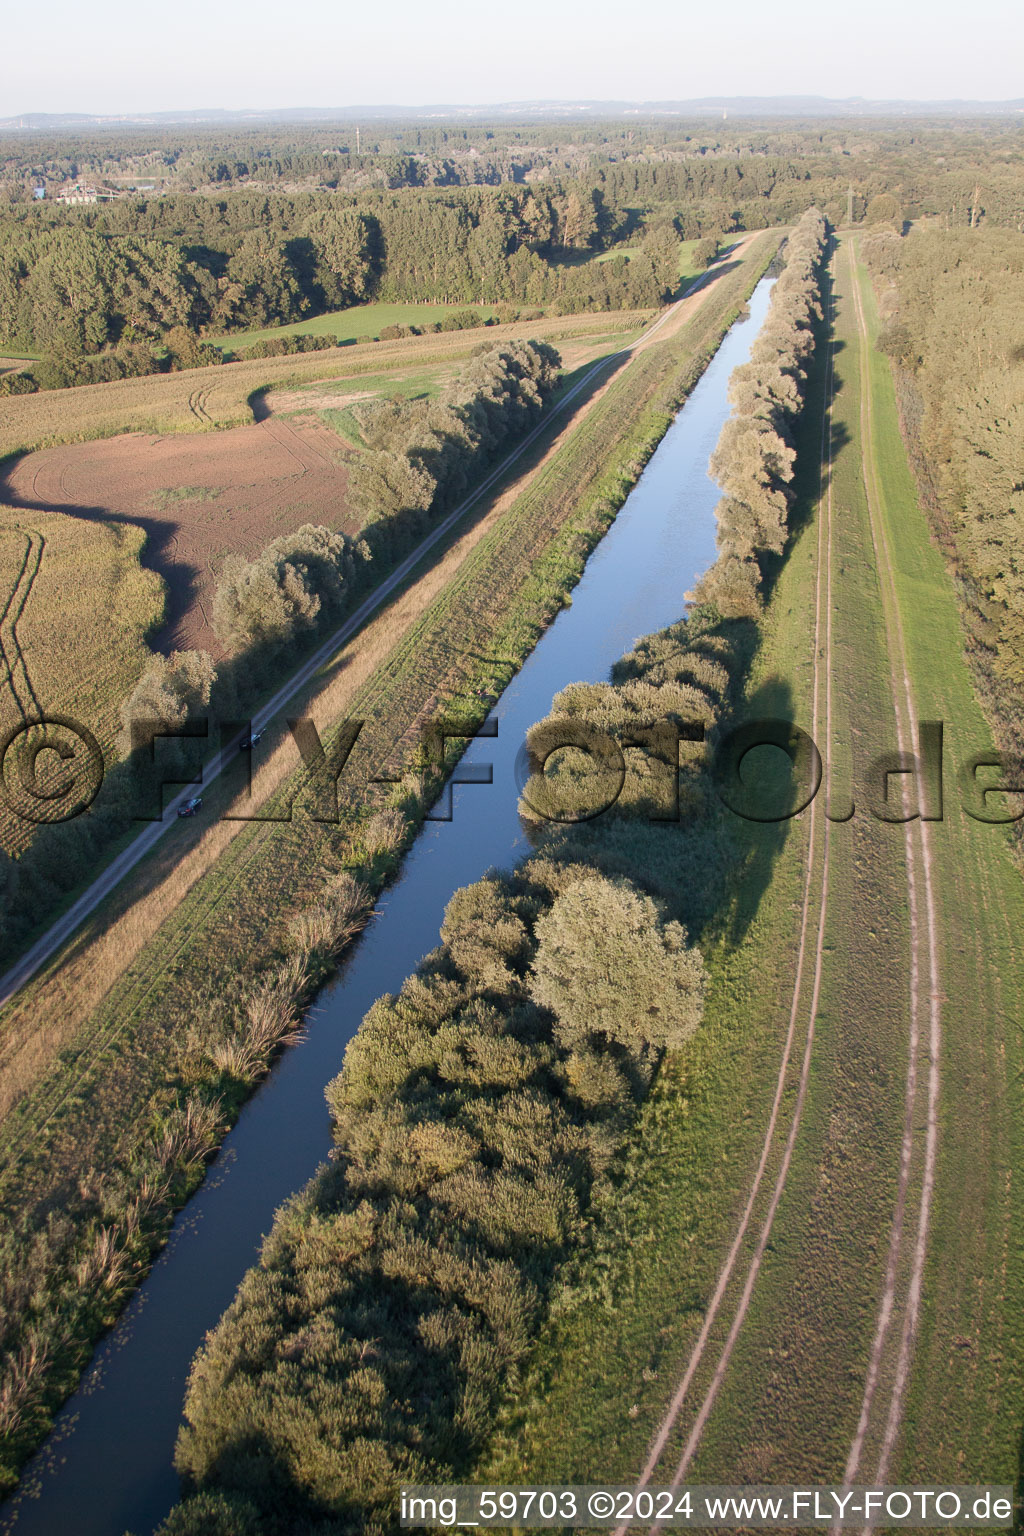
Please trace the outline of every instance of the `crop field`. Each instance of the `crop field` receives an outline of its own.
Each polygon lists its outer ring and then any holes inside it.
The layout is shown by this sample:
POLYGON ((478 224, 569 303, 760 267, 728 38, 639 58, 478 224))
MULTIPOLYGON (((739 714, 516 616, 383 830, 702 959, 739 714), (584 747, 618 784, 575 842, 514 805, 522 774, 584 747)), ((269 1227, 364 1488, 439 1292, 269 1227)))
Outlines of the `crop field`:
MULTIPOLYGON (((168 846, 152 867, 98 911, 72 947, 70 971, 87 952, 132 931, 123 921, 146 889, 175 879, 175 863, 208 836, 218 840, 215 861, 199 856, 189 881, 179 882, 157 925, 127 957, 122 944, 105 945, 110 971, 56 1006, 54 964, 28 986, 4 1016, 4 1100, 19 1069, 19 1040, 31 1048, 31 1071, 0 1133, 0 1175, 5 1209, 27 1213, 60 1189, 73 1201, 74 1168, 128 1165, 139 1127, 154 1123, 203 1070, 202 1032, 214 1018, 196 988, 209 1000, 275 955, 290 914, 318 892, 324 875, 345 866, 378 883, 394 863, 367 861, 362 830, 374 809, 364 792, 367 776, 413 769, 418 722, 442 700, 465 709, 480 688, 495 691, 524 657, 578 575, 584 559, 670 420, 672 407, 692 384, 771 253, 765 250, 711 288, 684 328, 648 347, 622 377, 600 382, 580 419, 541 440, 474 537, 465 542, 447 581, 394 639, 362 684, 357 676, 338 708, 367 722, 342 784, 341 823, 326 827, 297 815, 292 822, 188 827, 176 852, 168 846)), ((82 1345, 69 1340, 59 1351, 54 1380, 72 1380, 82 1345)), ((325 669, 321 688, 344 676, 345 655, 325 669)), ((414 817, 424 813, 411 778, 402 791, 414 817)), ((263 807, 271 809, 296 788, 283 781, 263 807)))
MULTIPOLYGON (((214 433, 197 431, 192 411, 180 431, 162 434, 136 431, 40 449, 0 464, 0 495, 29 517, 67 510, 68 516, 123 525, 128 521, 144 531, 143 562, 166 586, 164 622, 148 638, 157 652, 198 648, 218 657, 222 648, 209 623, 217 577, 226 555, 253 556, 273 538, 311 522, 354 533, 360 524, 348 507, 346 456, 362 442, 350 404, 371 396, 410 398, 436 394, 461 363, 463 352, 429 368, 410 366, 406 354, 374 349, 375 370, 259 392, 254 408, 245 404, 246 425, 214 433)), ((566 345, 568 368, 578 367, 627 340, 630 329, 607 334, 608 318, 601 332, 579 336, 566 345)), ((123 389, 122 384, 93 386, 4 402, 15 408, 30 400, 58 401, 70 411, 88 410, 97 391, 123 389)), ((134 384, 176 383, 184 374, 134 384)), ((475 345, 499 332, 472 333, 475 345)), ((205 378, 219 381, 222 370, 203 370, 205 378)), ((122 694, 108 702, 107 713, 121 702, 122 694)), ((329 354, 352 363, 351 352, 329 354)), ((632 316, 608 317, 620 326, 632 316)))
MULTIPOLYGON (((831 867, 806 1102, 769 1245, 696 1450, 682 1455, 736 1305, 737 1277, 651 1481, 668 1481, 679 1464, 692 1482, 834 1482, 851 1473, 879 1480, 1016 1482, 1024 1392, 1018 1339, 1024 1284, 1021 1248, 1020 1012, 1024 995, 1024 887, 1003 829, 969 819, 957 801, 956 768, 992 739, 971 685, 951 579, 920 507, 901 438, 888 359, 871 349, 877 323, 868 281, 845 241, 837 262, 837 389, 831 422, 834 507, 828 548, 833 574, 830 652, 833 698, 831 867), (902 665, 902 634, 917 718, 945 722, 946 807, 931 833, 938 918, 942 1029, 938 1050, 920 1055, 911 1090, 910 933, 903 827, 867 814, 865 777, 871 757, 896 745, 892 681, 902 665), (922 1307, 907 1387, 900 1388, 900 1328, 913 1298, 918 1213, 928 1211, 922 1307), (926 1202, 925 1096, 934 1068, 940 1085, 934 1195, 926 1202), (896 1223, 905 1096, 914 1091, 904 1217, 896 1223), (876 1335, 880 1298, 891 1284, 894 1325, 876 1335), (901 1403, 900 1435, 883 1434, 890 1401, 901 1403), (865 1395, 870 1362, 878 1361, 872 1398, 865 1395)), ((714 979, 704 1027, 677 1068, 659 1083, 585 1270, 587 1306, 552 1320, 518 1410, 508 1414, 480 1478, 636 1478, 683 1373, 752 1178, 781 1046, 782 998, 790 994, 805 826, 795 825, 774 852, 762 842, 771 880, 736 892, 744 942, 713 930, 703 941, 714 979)), ((778 577, 752 688, 752 714, 781 714, 811 728, 807 616, 814 608, 816 530, 824 503, 804 485, 805 522, 778 577)))
MULTIPOLYGON (((144 636, 163 616, 164 596, 160 579, 139 564, 146 536, 143 530, 125 522, 104 524, 41 510, 31 512, 0 506, 0 637, 4 646, 0 664, 0 738, 30 715, 67 714, 89 727, 110 761, 119 724, 118 707, 134 683, 149 654, 144 636)), ((23 848, 33 829, 31 824, 12 814, 5 799, 0 810, 0 845, 12 854, 23 848)))
POLYGON ((261 341, 301 335, 334 337, 339 343, 376 339, 382 330, 393 325, 425 326, 441 322, 448 316, 459 311, 473 310, 485 321, 495 314, 493 306, 481 304, 405 303, 372 303, 321 315, 310 319, 277 326, 230 333, 209 339, 222 350, 232 352, 249 347, 261 341))
POLYGON ((566 342, 595 340, 610 334, 635 331, 650 318, 650 311, 618 311, 534 321, 378 343, 366 343, 309 354, 240 362, 5 399, 0 417, 0 461, 12 454, 42 447, 113 436, 128 431, 161 435, 249 424, 253 419, 251 397, 267 388, 301 385, 313 381, 380 373, 383 369, 445 366, 465 358, 484 340, 492 342, 513 337, 547 339, 561 350, 566 342))

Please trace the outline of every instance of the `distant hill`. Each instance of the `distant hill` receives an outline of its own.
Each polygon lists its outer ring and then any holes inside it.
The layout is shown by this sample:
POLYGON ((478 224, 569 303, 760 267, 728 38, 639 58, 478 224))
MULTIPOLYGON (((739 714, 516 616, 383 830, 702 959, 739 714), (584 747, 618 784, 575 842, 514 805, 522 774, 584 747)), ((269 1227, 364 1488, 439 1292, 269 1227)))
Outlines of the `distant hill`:
POLYGON ((596 101, 586 100, 532 101, 474 105, 435 104, 411 107, 385 104, 324 108, 263 108, 231 110, 215 108, 145 113, 103 114, 69 113, 26 113, 0 120, 0 131, 46 133, 122 127, 226 125, 236 123, 321 123, 376 120, 473 119, 605 119, 631 116, 836 118, 841 117, 965 117, 1018 115, 1024 113, 1024 98, 1002 101, 938 100, 934 101, 878 100, 857 97, 838 99, 815 96, 715 96, 676 101, 596 101))

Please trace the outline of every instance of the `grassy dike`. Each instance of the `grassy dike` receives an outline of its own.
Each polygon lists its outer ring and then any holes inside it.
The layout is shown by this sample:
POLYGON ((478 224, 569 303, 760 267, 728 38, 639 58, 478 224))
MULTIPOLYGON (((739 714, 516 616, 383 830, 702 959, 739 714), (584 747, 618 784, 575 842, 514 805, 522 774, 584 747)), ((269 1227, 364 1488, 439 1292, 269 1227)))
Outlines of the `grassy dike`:
MULTIPOLYGON (((832 634, 822 662, 833 689, 832 739, 817 736, 830 773, 833 815, 855 814, 832 824, 821 982, 806 1105, 772 1239, 726 1379, 693 1464, 694 1480, 822 1481, 841 1478, 857 1424, 886 1264, 899 1167, 910 1027, 907 886, 903 827, 875 819, 868 811, 868 765, 877 754, 897 746, 886 631, 856 441, 860 405, 854 319, 841 256, 836 261, 834 384, 830 415, 832 499, 818 497, 810 536, 823 518, 831 534, 832 634)), ((792 597, 781 582, 776 598, 809 610, 813 588, 795 570, 792 597)), ((793 652, 772 649, 771 662, 789 676, 793 652)), ((880 1399, 888 1379, 883 1367, 880 1399)))
MULTIPOLYGON (((325 877, 347 870, 377 890, 396 869, 402 845, 383 853, 365 847, 365 826, 381 801, 368 794, 368 780, 388 772, 405 777, 396 794, 406 819, 406 844, 432 801, 435 786, 417 774, 419 725, 440 713, 478 715, 477 689, 499 687, 522 662, 580 574, 587 554, 602 534, 770 258, 777 240, 769 236, 738 271, 727 275, 684 330, 640 355, 464 562, 457 575, 353 699, 351 715, 367 722, 339 786, 339 822, 326 826, 298 813, 292 822, 250 824, 191 889, 103 1000, 81 1023, 73 1045, 5 1122, 0 1135, 0 1196, 11 1231, 21 1231, 28 1246, 56 1201, 75 1223, 75 1244, 48 1254, 45 1241, 33 1247, 36 1290, 50 1293, 51 1351, 6 1439, 3 1478, 9 1487, 17 1467, 44 1433, 54 1409, 73 1387, 98 1334, 112 1322, 165 1236, 170 1215, 203 1176, 193 1154, 169 1189, 170 1202, 151 1204, 129 1234, 119 1227, 120 1208, 132 1199, 141 1168, 140 1148, 169 1111, 195 1101, 215 1104, 222 1132, 234 1118, 250 1087, 212 1072, 206 1050, 217 1014, 238 995, 239 980, 279 963, 286 950, 287 919, 323 893, 325 877), (83 1306, 72 1281, 82 1248, 105 1224, 120 1260, 83 1306), (97 1202, 96 1186, 118 1193, 97 1202)), ((261 810, 266 814, 300 791, 301 773, 261 810)))
MULTIPOLYGON (((964 1480, 1017 1481, 1024 1394, 1020 1339, 1024 1300, 1024 1127, 1021 1103, 1024 887, 1005 831, 964 815, 954 774, 968 756, 992 745, 991 732, 971 683, 957 603, 942 554, 930 536, 901 439, 891 370, 887 359, 872 348, 861 356, 873 402, 868 441, 861 445, 873 468, 890 545, 915 697, 921 716, 946 722, 946 819, 935 828, 934 845, 942 926, 943 1051, 939 1165, 922 1321, 906 1414, 899 1474, 909 1478, 962 1476, 964 1480)), ((877 317, 870 283, 853 247, 854 276, 861 290, 870 338, 877 334, 877 317)))

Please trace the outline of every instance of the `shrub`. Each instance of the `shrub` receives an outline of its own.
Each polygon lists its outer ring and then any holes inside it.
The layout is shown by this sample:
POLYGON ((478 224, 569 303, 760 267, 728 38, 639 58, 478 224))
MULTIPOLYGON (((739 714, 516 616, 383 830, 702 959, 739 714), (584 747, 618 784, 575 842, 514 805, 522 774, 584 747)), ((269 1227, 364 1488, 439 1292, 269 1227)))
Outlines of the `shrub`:
POLYGON ((237 557, 227 562, 214 600, 213 619, 215 631, 224 644, 234 650, 258 644, 278 648, 304 631, 312 631, 322 618, 337 618, 345 608, 349 593, 357 584, 357 573, 369 555, 367 547, 325 527, 307 525, 274 541, 252 562, 237 557))
POLYGON ((28 372, 11 371, 0 376, 0 398, 4 398, 37 392, 40 386, 28 372))
POLYGON ((127 757, 139 740, 139 728, 150 725, 149 740, 160 731, 183 727, 209 705, 217 671, 210 655, 200 651, 175 652, 167 658, 154 657, 121 710, 122 728, 119 744, 122 757, 127 757))
POLYGON ((688 947, 686 931, 677 922, 666 922, 656 903, 626 881, 601 878, 572 882, 535 924, 538 947, 532 969, 531 996, 557 1017, 560 1039, 575 1046, 610 1040, 635 1049, 639 1044, 676 1048, 694 1033, 702 1016, 706 980, 700 951, 688 947))

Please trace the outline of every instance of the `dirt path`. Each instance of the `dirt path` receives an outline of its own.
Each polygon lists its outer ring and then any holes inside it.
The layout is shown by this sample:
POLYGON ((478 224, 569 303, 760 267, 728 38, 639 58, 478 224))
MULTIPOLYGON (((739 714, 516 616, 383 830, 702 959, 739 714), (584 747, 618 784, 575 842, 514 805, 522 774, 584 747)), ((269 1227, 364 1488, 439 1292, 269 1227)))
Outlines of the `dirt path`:
MULTIPOLYGON (((937 1159, 941 1034, 941 1006, 936 907, 929 824, 921 818, 904 823, 911 941, 911 1024, 899 1182, 890 1235, 887 1265, 858 1424, 847 1461, 844 1481, 852 1483, 860 1469, 866 1442, 875 1423, 878 1388, 894 1322, 898 1322, 898 1280, 906 1267, 910 1242, 910 1275, 900 1329, 898 1350, 874 1477, 879 1483, 885 1479, 900 1426, 919 1314, 937 1159), (924 1091, 926 1107, 920 1196, 909 1235, 906 1218, 913 1170, 920 1156, 920 1094, 924 1091), (927 1049, 921 1027, 925 996, 928 1016, 927 1049)), ((863 474, 874 556, 882 594, 899 752, 914 750, 914 722, 918 718, 910 678, 902 616, 893 571, 892 553, 883 519, 874 450, 873 404, 870 375, 870 340, 852 252, 846 256, 860 341, 860 415, 863 474)))
MULTIPOLYGON (((772 1194, 734 1311, 729 1331, 685 1446, 673 1474, 672 1485, 677 1486, 685 1476, 727 1370, 736 1340, 743 1324, 784 1189, 801 1122, 810 1071, 822 974, 830 863, 830 821, 825 816, 823 837, 818 837, 820 794, 811 802, 798 949, 788 1026, 771 1110, 759 1161, 743 1213, 682 1377, 652 1442, 636 1487, 649 1483, 665 1450, 707 1351, 711 1335, 733 1278, 754 1217, 754 1213, 777 1142, 781 1112, 802 1018, 807 1020, 793 1115, 772 1194), (809 1001, 805 1005, 807 964, 815 890, 818 894, 818 920, 814 939, 809 1001), (819 840, 821 844, 821 871, 817 882, 815 876, 819 840)), ((832 634, 831 563, 832 491, 830 421, 834 345, 830 345, 822 417, 821 450, 826 487, 817 529, 817 561, 812 666, 812 735, 825 743, 825 762, 831 760, 832 706, 831 669, 832 634)), ((615 1534, 621 1536, 629 1527, 622 1525, 615 1534)))
MULTIPOLYGON (((860 1416, 845 1468, 845 1482, 856 1481, 868 1443, 877 1447, 877 1458, 866 1474, 881 1484, 887 1478, 901 1423, 918 1321, 937 1156, 941 1002, 938 959, 938 927, 928 823, 918 819, 904 823, 910 928, 910 1024, 904 1118, 897 1193, 890 1232, 887 1263, 866 1375, 860 1416), (912 1197, 915 1177, 920 1177, 920 1194, 915 1208, 912 1197), (922 1097, 925 1126, 921 1147, 922 1097), (927 1035, 921 1024, 927 1010, 927 1035)), ((736 1268, 778 1133, 779 1109, 787 1080, 803 1001, 816 851, 815 800, 812 804, 798 952, 791 1013, 771 1115, 747 1204, 680 1383, 655 1436, 637 1486, 651 1481, 702 1363, 736 1268)), ((725 1341, 671 1480, 674 1487, 684 1480, 723 1381, 747 1311, 778 1208, 804 1108, 821 982, 829 880, 830 824, 826 808, 821 858, 820 903, 804 1052, 790 1128, 774 1188, 725 1341)), ((912 752, 916 714, 903 627, 875 465, 868 334, 859 285, 851 264, 852 292, 861 340, 861 430, 864 479, 875 564, 882 590, 899 752, 912 752)), ((818 567, 816 584, 812 715, 817 739, 823 692, 825 757, 829 761, 832 736, 832 574, 831 563, 832 479, 826 410, 821 442, 828 486, 818 521, 818 567)), ((825 400, 833 393, 833 374, 830 356, 825 400)))

